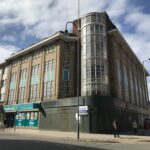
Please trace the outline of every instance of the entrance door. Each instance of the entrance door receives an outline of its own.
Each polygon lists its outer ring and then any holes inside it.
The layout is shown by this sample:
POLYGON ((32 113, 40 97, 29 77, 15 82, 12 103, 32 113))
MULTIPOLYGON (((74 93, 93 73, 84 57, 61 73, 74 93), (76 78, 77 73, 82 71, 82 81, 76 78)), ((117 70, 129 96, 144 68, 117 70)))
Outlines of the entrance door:
POLYGON ((15 114, 13 113, 7 113, 5 116, 5 122, 4 123, 6 127, 13 127, 14 126, 14 122, 15 114))

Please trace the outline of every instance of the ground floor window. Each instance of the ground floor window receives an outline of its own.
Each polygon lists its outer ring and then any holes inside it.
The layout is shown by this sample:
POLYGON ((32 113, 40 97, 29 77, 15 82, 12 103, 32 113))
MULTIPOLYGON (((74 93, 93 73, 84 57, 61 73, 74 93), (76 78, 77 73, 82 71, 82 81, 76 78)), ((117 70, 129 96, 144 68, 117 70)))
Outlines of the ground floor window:
POLYGON ((20 112, 17 114, 15 120, 16 118, 16 126, 32 127, 38 127, 38 120, 39 112, 35 112, 37 111, 33 112, 20 112))

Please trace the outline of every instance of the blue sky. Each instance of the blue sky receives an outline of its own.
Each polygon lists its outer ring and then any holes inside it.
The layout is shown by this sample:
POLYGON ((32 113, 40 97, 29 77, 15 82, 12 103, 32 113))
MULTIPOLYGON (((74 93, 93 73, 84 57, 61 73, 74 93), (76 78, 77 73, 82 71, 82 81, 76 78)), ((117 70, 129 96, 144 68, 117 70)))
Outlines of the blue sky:
MULTIPOLYGON (((0 54, 0 62, 14 52, 27 47, 43 38, 48 36, 60 30, 64 30, 65 24, 68 20, 72 20, 77 18, 77 0, 19 0, 0 0, 0 54)), ((114 23, 118 28, 125 38, 135 53, 138 57, 140 61, 150 58, 150 32, 149 28, 150 24, 150 5, 149 0, 80 0, 81 5, 80 16, 88 12, 95 11, 106 11, 114 23)), ((150 61, 145 64, 146 69, 150 72, 150 61)), ((150 90, 150 78, 148 82, 150 90)))

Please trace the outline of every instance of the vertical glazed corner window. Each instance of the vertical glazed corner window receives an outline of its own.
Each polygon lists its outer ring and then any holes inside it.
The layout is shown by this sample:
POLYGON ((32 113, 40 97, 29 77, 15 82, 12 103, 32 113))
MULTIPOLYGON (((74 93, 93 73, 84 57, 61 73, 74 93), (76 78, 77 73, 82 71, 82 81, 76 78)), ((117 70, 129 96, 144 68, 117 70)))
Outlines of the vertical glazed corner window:
POLYGON ((69 81, 69 70, 67 69, 63 69, 63 81, 69 81))

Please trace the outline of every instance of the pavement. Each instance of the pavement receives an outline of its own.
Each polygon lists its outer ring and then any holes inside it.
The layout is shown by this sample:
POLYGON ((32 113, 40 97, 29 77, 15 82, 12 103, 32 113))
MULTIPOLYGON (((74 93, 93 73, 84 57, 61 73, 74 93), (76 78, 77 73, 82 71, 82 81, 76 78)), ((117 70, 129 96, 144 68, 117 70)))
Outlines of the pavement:
POLYGON ((142 130, 138 132, 138 135, 132 135, 132 132, 121 133, 119 138, 113 138, 115 137, 111 134, 94 134, 84 133, 80 133, 80 137, 79 141, 77 138, 77 134, 76 132, 72 132, 54 131, 47 130, 31 129, 23 129, 17 128, 14 132, 14 129, 12 128, 6 128, 3 133, 5 135, 10 135, 15 136, 20 135, 33 137, 33 139, 38 139, 45 141, 55 140, 72 141, 88 142, 95 142, 112 143, 125 143, 132 144, 146 142, 150 142, 150 130, 142 130))

